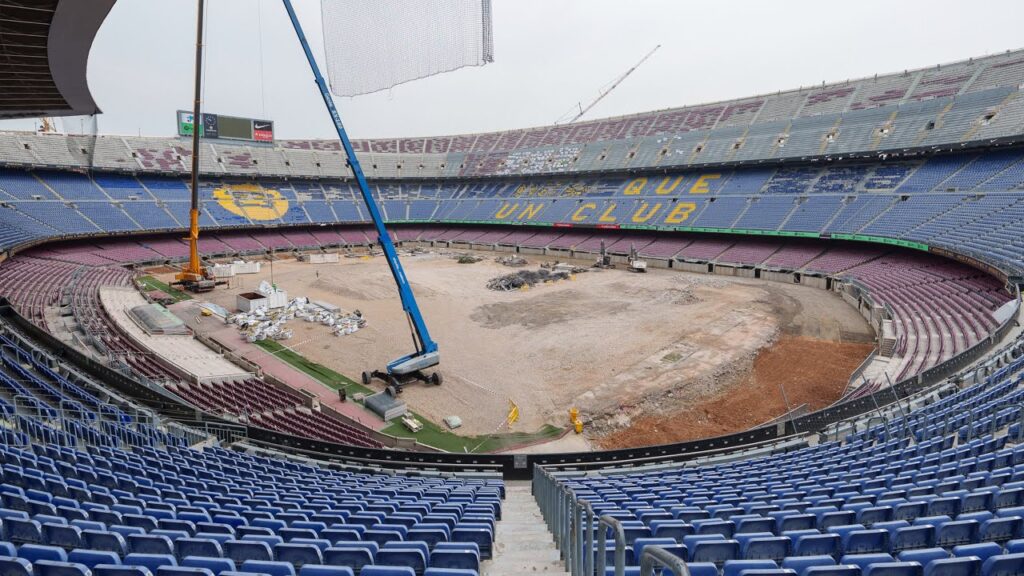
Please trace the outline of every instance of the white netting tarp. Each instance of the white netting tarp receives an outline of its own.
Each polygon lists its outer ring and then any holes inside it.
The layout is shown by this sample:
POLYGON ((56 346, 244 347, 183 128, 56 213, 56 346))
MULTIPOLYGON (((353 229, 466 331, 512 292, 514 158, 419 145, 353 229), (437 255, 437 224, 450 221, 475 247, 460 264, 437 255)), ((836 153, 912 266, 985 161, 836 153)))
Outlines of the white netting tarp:
POLYGON ((479 66, 493 61, 490 0, 322 0, 322 17, 327 68, 332 92, 339 96, 353 96, 387 89, 402 83, 469 66, 479 66))

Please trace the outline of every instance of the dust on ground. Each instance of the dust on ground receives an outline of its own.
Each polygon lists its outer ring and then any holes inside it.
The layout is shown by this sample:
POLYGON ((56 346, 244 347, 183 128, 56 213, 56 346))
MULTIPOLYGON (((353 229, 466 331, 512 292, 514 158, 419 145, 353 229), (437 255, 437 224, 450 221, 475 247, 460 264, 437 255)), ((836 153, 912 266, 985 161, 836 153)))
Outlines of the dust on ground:
MULTIPOLYGON (((871 331, 861 316, 836 295, 820 289, 748 279, 652 269, 646 274, 632 274, 623 270, 594 271, 576 275, 574 280, 536 286, 526 291, 496 292, 486 288, 487 281, 510 270, 493 261, 494 252, 482 252, 488 259, 468 266, 436 253, 401 257, 434 341, 439 342, 445 383, 439 387, 414 384, 406 387, 402 397, 410 407, 437 422, 447 415, 461 416, 465 434, 493 433, 504 420, 512 400, 520 407, 520 420, 513 429, 534 431, 544 423, 566 426, 568 409, 576 405, 588 421, 619 422, 607 432, 631 422, 642 410, 645 399, 657 398, 658 409, 668 413, 701 399, 712 398, 747 374, 760 349, 788 335, 808 335, 824 341, 871 340, 871 331)), ((339 338, 317 323, 291 322, 295 338, 282 343, 310 359, 356 379, 363 370, 377 368, 413 350, 409 327, 384 258, 343 258, 336 264, 312 264, 283 259, 274 262, 274 282, 294 296, 326 301, 348 310, 360 309, 370 324, 362 331, 339 338)), ((260 274, 234 277, 230 286, 200 297, 235 310, 235 296, 270 278, 270 266, 264 266, 260 274)), ((530 266, 537 266, 545 258, 529 256, 530 266)), ((865 345, 857 363, 868 353, 865 345)))
POLYGON ((851 342, 840 343, 799 336, 781 336, 777 342, 760 352, 753 364, 753 370, 708 398, 698 401, 694 406, 670 411, 656 411, 651 415, 635 418, 627 426, 607 433, 595 441, 601 449, 627 448, 694 440, 748 429, 787 412, 787 405, 794 408, 806 403, 811 411, 823 408, 842 395, 850 375, 873 348, 872 344, 851 342))

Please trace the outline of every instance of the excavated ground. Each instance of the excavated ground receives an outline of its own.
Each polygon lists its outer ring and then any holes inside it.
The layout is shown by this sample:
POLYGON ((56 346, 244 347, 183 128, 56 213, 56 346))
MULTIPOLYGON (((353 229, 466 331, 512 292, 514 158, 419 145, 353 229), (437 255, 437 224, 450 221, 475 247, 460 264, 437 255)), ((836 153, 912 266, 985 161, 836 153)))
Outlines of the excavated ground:
MULTIPOLYGON (((582 273, 569 280, 504 293, 486 289, 488 280, 514 270, 494 262, 494 252, 479 252, 485 261, 460 265, 448 254, 403 255, 409 278, 434 339, 441 345, 443 386, 408 385, 402 397, 412 408, 438 422, 448 414, 462 417, 464 434, 491 433, 504 419, 511 400, 520 406, 521 419, 515 430, 534 430, 546 422, 565 427, 569 408, 578 406, 588 424, 587 438, 607 447, 664 442, 746 428, 782 414, 786 410, 777 389, 784 382, 792 406, 806 401, 814 407, 831 403, 841 392, 849 375, 870 351, 872 332, 860 315, 834 294, 810 287, 655 269, 641 276, 619 269, 582 273)), ((294 296, 303 296, 362 311, 370 326, 354 335, 337 338, 321 325, 293 321, 294 339, 282 342, 308 358, 352 377, 411 351, 409 329, 385 261, 381 258, 342 258, 340 263, 315 265, 284 259, 274 262, 273 281, 294 296)), ((252 290, 272 273, 265 262, 262 274, 235 277, 230 286, 203 297, 234 310, 236 293, 252 290)), ((530 256, 530 267, 535 269, 545 258, 530 256)))

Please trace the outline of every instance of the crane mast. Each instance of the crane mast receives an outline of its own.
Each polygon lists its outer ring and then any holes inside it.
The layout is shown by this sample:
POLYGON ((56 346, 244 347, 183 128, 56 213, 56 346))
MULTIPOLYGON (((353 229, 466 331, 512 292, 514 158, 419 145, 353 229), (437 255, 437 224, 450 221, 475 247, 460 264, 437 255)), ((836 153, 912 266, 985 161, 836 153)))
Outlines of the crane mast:
POLYGON ((651 50, 640 60, 625 72, 613 81, 609 87, 600 92, 598 96, 584 108, 581 107, 579 112, 571 119, 566 123, 572 123, 578 120, 582 117, 611 92, 616 88, 631 74, 647 60, 652 55, 661 47, 660 43, 651 50))

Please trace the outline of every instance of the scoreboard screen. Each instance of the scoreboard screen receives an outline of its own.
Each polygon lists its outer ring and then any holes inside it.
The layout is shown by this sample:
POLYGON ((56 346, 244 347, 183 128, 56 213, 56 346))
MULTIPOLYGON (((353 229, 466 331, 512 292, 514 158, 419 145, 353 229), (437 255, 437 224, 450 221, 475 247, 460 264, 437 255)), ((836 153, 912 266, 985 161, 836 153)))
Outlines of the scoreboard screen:
MULTIPOLYGON (((204 138, 241 140, 261 142, 273 142, 274 138, 272 121, 244 118, 203 113, 200 125, 200 136, 204 138)), ((194 123, 192 113, 187 111, 178 111, 177 116, 178 132, 179 136, 192 136, 194 123)))

